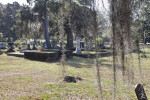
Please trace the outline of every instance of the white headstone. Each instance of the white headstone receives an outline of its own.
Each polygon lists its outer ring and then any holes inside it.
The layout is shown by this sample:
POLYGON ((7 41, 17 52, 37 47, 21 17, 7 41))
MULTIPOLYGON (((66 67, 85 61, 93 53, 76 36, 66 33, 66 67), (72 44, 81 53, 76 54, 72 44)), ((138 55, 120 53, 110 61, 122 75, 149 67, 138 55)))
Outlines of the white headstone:
POLYGON ((80 54, 82 54, 80 46, 80 38, 78 36, 76 39, 76 49, 75 53, 80 54))

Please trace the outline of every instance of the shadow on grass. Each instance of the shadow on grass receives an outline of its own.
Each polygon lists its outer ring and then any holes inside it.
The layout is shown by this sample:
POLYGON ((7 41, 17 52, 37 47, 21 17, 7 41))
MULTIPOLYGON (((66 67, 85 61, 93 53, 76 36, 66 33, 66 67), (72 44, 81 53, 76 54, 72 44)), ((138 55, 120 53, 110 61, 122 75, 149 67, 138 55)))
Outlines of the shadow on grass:
MULTIPOLYGON (((94 61, 96 60, 94 59, 87 58, 73 57, 73 59, 70 59, 66 61, 66 64, 72 67, 77 68, 91 68, 95 66, 94 61)), ((104 62, 108 62, 108 60, 102 59, 101 59, 99 63, 100 64, 104 62)), ((107 66, 110 67, 110 65, 107 66)))
POLYGON ((66 61, 66 64, 72 67, 79 68, 92 68, 93 66, 94 60, 89 58, 83 58, 77 57, 73 57, 73 59, 70 59, 66 61))

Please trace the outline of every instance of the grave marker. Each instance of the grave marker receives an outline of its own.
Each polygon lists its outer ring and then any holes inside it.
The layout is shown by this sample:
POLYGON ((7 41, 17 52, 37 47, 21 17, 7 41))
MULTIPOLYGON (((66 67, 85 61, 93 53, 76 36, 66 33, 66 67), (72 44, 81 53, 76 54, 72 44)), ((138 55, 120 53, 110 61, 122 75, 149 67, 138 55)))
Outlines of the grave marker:
POLYGON ((13 42, 8 42, 8 48, 14 49, 15 45, 13 42))
POLYGON ((81 38, 77 37, 76 42, 76 49, 75 53, 80 54, 82 54, 80 46, 80 39, 81 38))
POLYGON ((6 49, 6 43, 2 42, 1 44, 0 42, 0 49, 6 49))

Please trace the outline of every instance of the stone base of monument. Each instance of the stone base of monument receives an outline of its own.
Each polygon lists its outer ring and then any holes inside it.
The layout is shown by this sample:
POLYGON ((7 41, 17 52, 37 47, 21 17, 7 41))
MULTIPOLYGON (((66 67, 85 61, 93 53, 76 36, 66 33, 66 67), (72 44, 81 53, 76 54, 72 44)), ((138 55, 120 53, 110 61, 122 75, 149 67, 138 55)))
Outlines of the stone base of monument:
POLYGON ((75 53, 78 54, 82 54, 81 50, 76 50, 75 53))

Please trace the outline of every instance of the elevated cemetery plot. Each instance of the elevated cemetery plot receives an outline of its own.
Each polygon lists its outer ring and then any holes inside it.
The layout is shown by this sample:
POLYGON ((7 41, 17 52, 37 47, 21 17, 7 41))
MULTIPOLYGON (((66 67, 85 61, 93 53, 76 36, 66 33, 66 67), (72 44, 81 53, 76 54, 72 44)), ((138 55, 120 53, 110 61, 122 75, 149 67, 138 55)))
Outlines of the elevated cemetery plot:
MULTIPOLYGON (((42 61, 56 61, 60 59, 61 58, 62 52, 60 51, 47 50, 43 51, 33 50, 35 51, 31 50, 28 50, 30 51, 25 51, 24 53, 24 57, 27 59, 35 60, 42 61)), ((66 54, 66 58, 72 58, 73 56, 73 52, 71 51, 66 51, 65 54, 66 54)))
POLYGON ((13 56, 18 57, 24 57, 24 53, 21 53, 11 52, 6 54, 9 56, 13 56))

